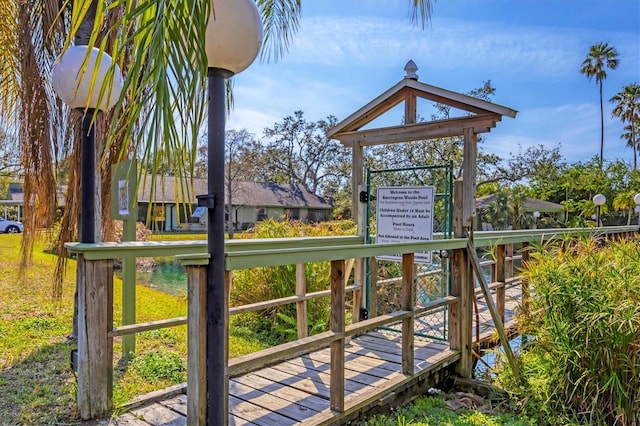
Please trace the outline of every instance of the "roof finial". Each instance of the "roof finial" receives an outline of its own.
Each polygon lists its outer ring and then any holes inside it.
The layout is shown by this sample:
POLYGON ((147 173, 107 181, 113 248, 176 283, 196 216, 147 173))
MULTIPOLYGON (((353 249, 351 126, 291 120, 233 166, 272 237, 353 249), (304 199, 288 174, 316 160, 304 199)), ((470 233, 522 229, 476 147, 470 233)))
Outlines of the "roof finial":
POLYGON ((405 78, 416 80, 418 80, 418 76, 415 72, 419 69, 413 60, 409 60, 405 66, 404 69, 406 73, 405 78))

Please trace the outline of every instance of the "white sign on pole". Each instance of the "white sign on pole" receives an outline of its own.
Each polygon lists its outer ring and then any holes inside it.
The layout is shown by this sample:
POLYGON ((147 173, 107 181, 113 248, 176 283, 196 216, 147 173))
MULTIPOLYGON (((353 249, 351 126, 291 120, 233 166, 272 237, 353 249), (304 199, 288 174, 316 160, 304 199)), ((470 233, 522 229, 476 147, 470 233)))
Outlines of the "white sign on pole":
MULTIPOLYGON (((433 218, 434 188, 430 186, 398 186, 396 187, 379 187, 377 193, 377 213, 376 222, 377 230, 376 243, 431 241, 433 236, 433 218)), ((432 263, 431 251, 415 253, 415 263, 432 263)), ((400 255, 380 256, 379 259, 400 261, 400 255)))

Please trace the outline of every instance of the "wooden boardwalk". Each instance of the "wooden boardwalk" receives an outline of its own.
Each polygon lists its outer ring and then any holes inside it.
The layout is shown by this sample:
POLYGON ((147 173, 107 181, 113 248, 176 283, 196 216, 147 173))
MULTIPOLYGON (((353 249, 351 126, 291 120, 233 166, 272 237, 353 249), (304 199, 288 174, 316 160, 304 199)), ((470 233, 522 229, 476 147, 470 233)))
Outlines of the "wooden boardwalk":
MULTIPOLYGON (((373 407, 391 402, 395 399, 396 393, 424 391, 441 380, 444 370, 458 360, 459 353, 450 349, 448 342, 417 336, 414 343, 414 375, 402 375, 401 335, 391 330, 369 332, 350 340, 345 347, 345 411, 340 414, 329 409, 329 373, 330 349, 325 349, 229 379, 229 425, 262 425, 269 426, 338 424, 352 419, 373 407)), ((187 396, 183 393, 152 403, 136 407, 109 422, 114 425, 155 426, 171 426, 186 425, 187 396)), ((507 287, 506 296, 505 325, 513 324, 512 319, 521 298, 520 285, 507 287)), ((478 310, 480 322, 480 339, 491 340, 493 333, 493 324, 485 303, 480 296, 478 303, 478 310)), ((443 328, 446 314, 437 312, 415 320, 415 325, 419 335, 423 334, 426 324, 432 329, 443 328)), ((474 322, 474 342, 482 344, 475 336, 476 327, 474 322)))

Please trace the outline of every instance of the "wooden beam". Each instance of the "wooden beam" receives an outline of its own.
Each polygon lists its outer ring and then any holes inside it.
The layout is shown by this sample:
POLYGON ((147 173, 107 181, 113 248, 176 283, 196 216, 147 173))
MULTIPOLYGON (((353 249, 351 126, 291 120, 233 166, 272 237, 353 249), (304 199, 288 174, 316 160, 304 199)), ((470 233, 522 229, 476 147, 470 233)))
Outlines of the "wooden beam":
POLYGON ((77 385, 78 407, 83 420, 104 418, 113 407, 112 397, 113 385, 113 339, 108 336, 113 326, 113 260, 103 260, 89 261, 79 254, 77 267, 78 303, 78 342, 77 385))
POLYGON ((356 130, 378 117, 404 100, 404 95, 401 90, 404 86, 405 80, 402 80, 350 115, 328 131, 327 138, 335 138, 335 135, 345 131, 356 130))
POLYGON ((345 270, 345 260, 335 260, 331 262, 331 309, 329 325, 332 332, 342 334, 343 337, 338 340, 332 342, 330 348, 331 363, 330 372, 330 409, 340 412, 344 411, 345 371, 344 373, 345 353, 345 341, 344 337, 345 327, 345 278, 344 274, 345 270))
POLYGON ((513 374, 517 381, 521 379, 520 377, 518 364, 514 356, 508 339, 505 331, 503 322, 494 303, 492 296, 480 265, 480 262, 473 242, 469 239, 467 243, 467 251, 470 262, 475 272, 476 278, 479 282, 485 298, 485 302, 489 310, 501 343, 513 374))
MULTIPOLYGON (((470 279, 469 266, 466 251, 462 249, 454 249, 451 261, 452 280, 451 285, 451 295, 458 298, 459 302, 450 306, 449 311, 449 320, 450 324, 449 339, 451 349, 460 351, 460 358, 456 366, 456 372, 463 377, 471 377, 473 364, 472 345, 473 289, 469 286, 470 279)), ((454 184, 453 232, 455 238, 462 238, 465 234, 462 213, 464 183, 463 179, 457 179, 454 184)))
POLYGON ((433 139, 437 138, 458 136, 463 135, 466 128, 473 130, 474 133, 481 133, 490 131, 500 119, 500 115, 488 114, 470 116, 420 123, 410 124, 342 133, 334 136, 345 146, 352 146, 356 144, 363 146, 370 146, 384 144, 433 139))
POLYGON ((414 80, 411 80, 406 82, 406 87, 415 89, 416 94, 423 98, 467 111, 480 114, 487 113, 495 113, 503 116, 507 116, 513 118, 517 115, 517 111, 513 109, 456 92, 414 80))
MULTIPOLYGON (((401 301, 401 309, 408 311, 412 311, 415 304, 415 290, 414 267, 414 253, 405 253, 402 257, 402 278, 401 301)), ((414 317, 411 316, 402 320, 402 370, 403 374, 412 375, 414 371, 414 317)))
MULTIPOLYGON (((506 249, 505 245, 501 244, 496 247, 496 261, 495 268, 496 274, 495 281, 505 284, 505 267, 506 249)), ((505 306, 506 302, 505 285, 497 288, 496 291, 496 306, 503 322, 505 318, 505 306)))
POLYGON ((404 124, 413 124, 417 122, 417 95, 415 90, 406 90, 405 93, 405 111, 404 124))
POLYGON ((475 203, 476 181, 477 157, 477 136, 472 128, 464 128, 463 166, 462 164, 464 188, 463 193, 462 215, 463 227, 467 227, 472 228, 476 211, 475 203))
POLYGON ((188 293, 188 324, 187 331, 188 337, 187 370, 187 392, 188 396, 187 403, 187 424, 190 426, 205 425, 207 404, 206 391, 206 266, 186 266, 188 293))
POLYGON ((307 337, 307 303, 304 297, 307 291, 306 280, 306 267, 304 263, 296 264, 296 295, 299 299, 296 303, 297 330, 298 340, 307 337))

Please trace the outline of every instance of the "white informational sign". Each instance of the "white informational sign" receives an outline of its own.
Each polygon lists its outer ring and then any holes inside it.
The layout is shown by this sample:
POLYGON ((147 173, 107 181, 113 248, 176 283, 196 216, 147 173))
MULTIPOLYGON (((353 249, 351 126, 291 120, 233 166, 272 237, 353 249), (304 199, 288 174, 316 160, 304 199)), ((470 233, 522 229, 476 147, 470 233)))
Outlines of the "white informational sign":
MULTIPOLYGON (((377 194, 377 230, 376 243, 431 241, 433 234, 433 220, 434 188, 430 186, 400 186, 398 187, 379 187, 377 194)), ((432 263, 431 251, 415 253, 415 263, 432 263)), ((378 257, 385 260, 402 260, 400 255, 378 257)))
POLYGON ((128 181, 123 179, 118 181, 118 213, 124 216, 129 215, 129 194, 128 181))

